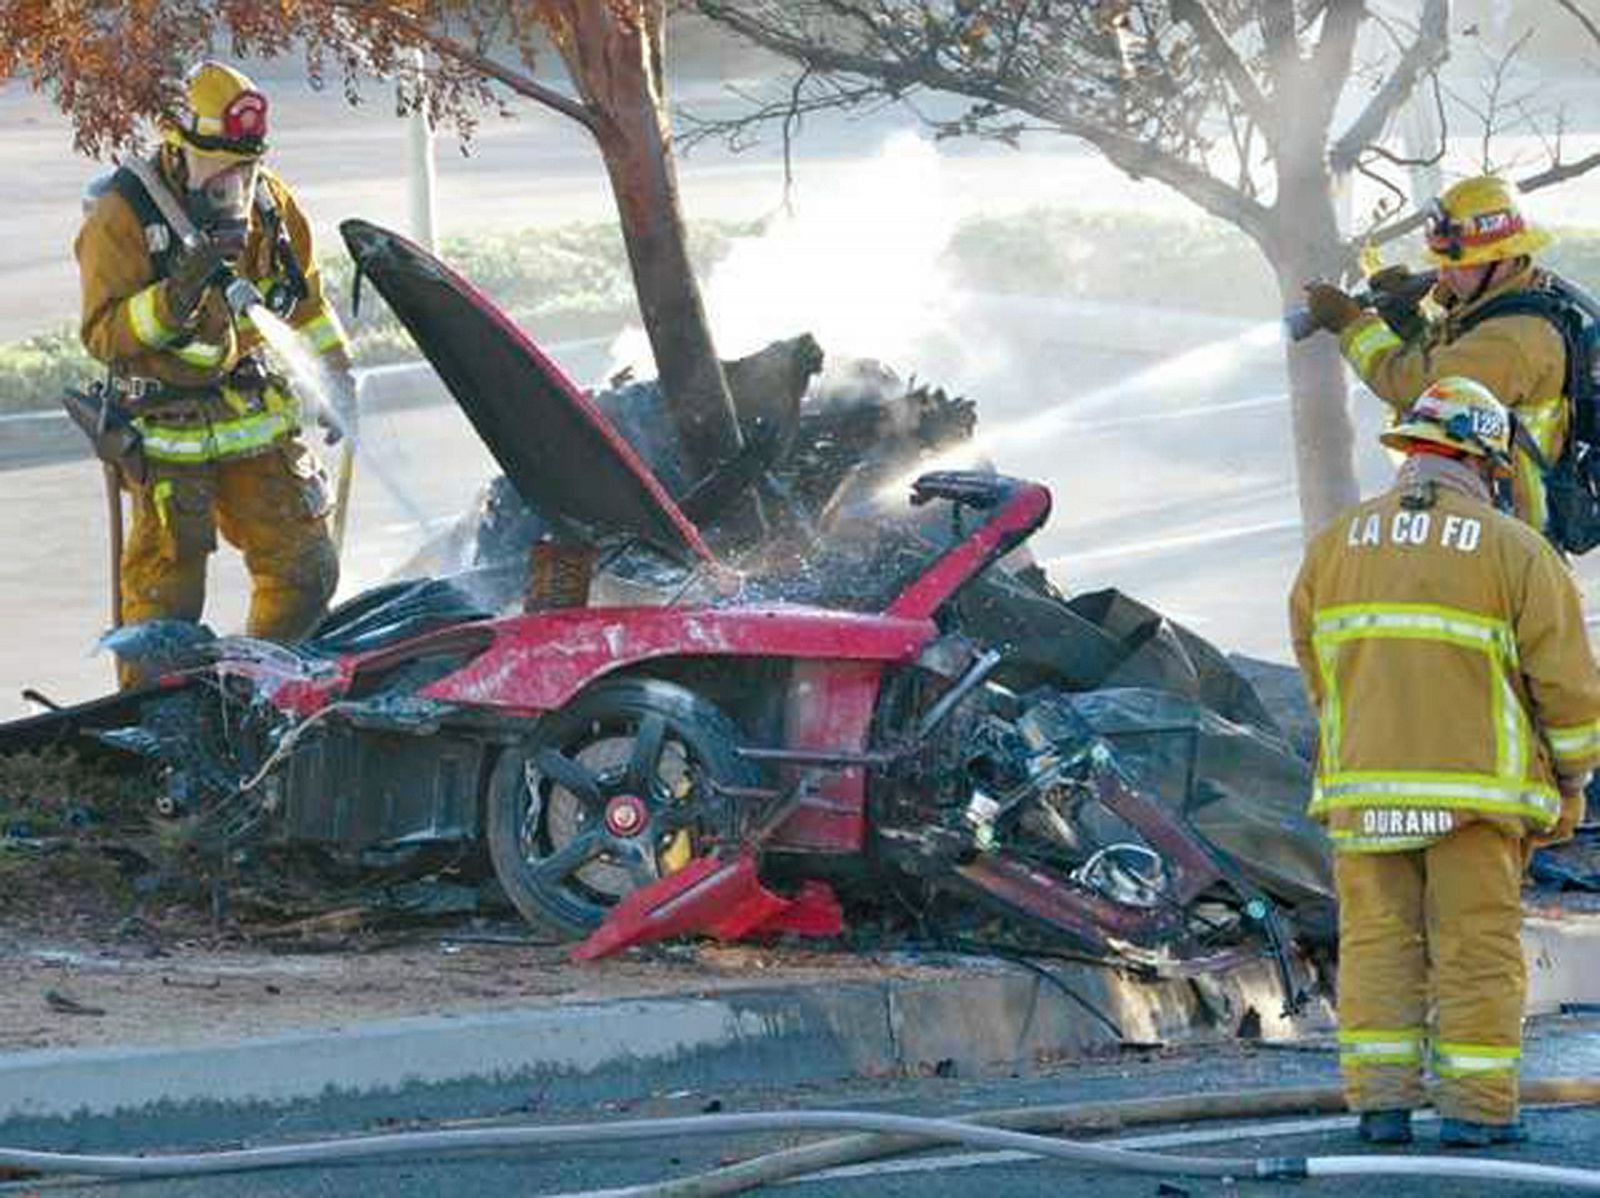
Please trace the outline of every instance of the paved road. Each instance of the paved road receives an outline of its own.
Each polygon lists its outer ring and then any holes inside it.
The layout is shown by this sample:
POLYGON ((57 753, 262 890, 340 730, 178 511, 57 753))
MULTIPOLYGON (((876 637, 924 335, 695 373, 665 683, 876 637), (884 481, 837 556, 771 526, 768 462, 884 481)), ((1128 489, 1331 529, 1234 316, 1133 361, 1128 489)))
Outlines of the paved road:
MULTIPOLYGON (((1332 1084, 1334 1063, 1329 1053, 1218 1051, 1210 1057, 1169 1058, 1129 1055, 1118 1061, 1068 1068, 1025 1080, 928 1079, 872 1082, 854 1081, 793 1091, 629 1095, 597 1106, 571 1105, 558 1093, 530 1094, 514 1086, 487 1087, 453 1104, 413 1092, 355 1104, 319 1104, 278 1110, 97 1121, 47 1129, 5 1129, 8 1144, 102 1152, 199 1150, 209 1145, 272 1143, 454 1122, 592 1121, 738 1110, 846 1107, 948 1116, 987 1109, 1274 1086, 1332 1084)), ((743 1137, 736 1140, 695 1140, 439 1161, 330 1168, 214 1179, 121 1184, 115 1192, 131 1196, 251 1198, 378 1193, 413 1198, 476 1193, 577 1196, 696 1172, 788 1142, 790 1137, 743 1137)), ((1154 1177, 1075 1172, 1058 1165, 940 1149, 922 1158, 867 1165, 802 1183, 792 1193, 889 1198, 893 1196, 1094 1193, 1107 1198, 1145 1198, 1158 1191, 1154 1177)), ((1346 1119, 1146 1128, 1130 1134, 1125 1145, 1221 1156, 1340 1155, 1362 1151, 1346 1119)), ((1311 1195, 1549 1196, 1553 1188, 1419 1181, 1326 1181, 1289 1187, 1181 1180, 1182 1192, 1194 1195, 1296 1193, 1311 1195)), ((1600 1169, 1600 1117, 1593 1111, 1530 1112, 1532 1143, 1496 1153, 1510 1159, 1600 1169)), ((1555 1031, 1548 1024, 1530 1044, 1530 1071, 1544 1075, 1600 1073, 1600 1038, 1592 1024, 1565 1024, 1555 1031)), ((66 1184, 48 1193, 89 1197, 106 1188, 66 1184)), ((1434 1125, 1421 1123, 1419 1151, 1429 1151, 1434 1125)), ((0 1188, 0 1194, 28 1192, 26 1185, 0 1188)))

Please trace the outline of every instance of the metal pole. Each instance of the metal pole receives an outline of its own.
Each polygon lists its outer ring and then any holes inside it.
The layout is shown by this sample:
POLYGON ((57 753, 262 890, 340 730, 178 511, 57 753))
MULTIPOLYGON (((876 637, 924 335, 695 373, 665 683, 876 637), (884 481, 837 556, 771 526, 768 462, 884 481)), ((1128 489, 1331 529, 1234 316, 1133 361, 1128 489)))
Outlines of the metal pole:
POLYGON ((426 101, 422 100, 425 63, 423 52, 419 48, 409 54, 409 70, 402 77, 401 86, 418 99, 411 111, 408 141, 410 214, 410 225, 413 240, 431 252, 435 250, 437 234, 435 197, 436 173, 430 112, 426 101))

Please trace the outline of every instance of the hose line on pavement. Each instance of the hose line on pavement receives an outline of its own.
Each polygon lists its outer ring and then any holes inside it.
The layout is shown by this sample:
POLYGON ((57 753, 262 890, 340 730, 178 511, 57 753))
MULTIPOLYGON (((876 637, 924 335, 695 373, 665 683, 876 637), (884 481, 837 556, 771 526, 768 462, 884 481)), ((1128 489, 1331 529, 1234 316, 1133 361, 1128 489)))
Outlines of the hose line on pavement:
MULTIPOLYGON (((849 1110, 789 1110, 535 1127, 456 1128, 205 1153, 150 1156, 83 1155, 0 1148, 0 1168, 45 1173, 69 1173, 123 1178, 197 1176, 254 1170, 433 1156, 445 1153, 633 1142, 676 1137, 807 1131, 862 1131, 902 1140, 914 1147, 953 1142, 980 1149, 1018 1151, 1088 1167, 1153 1174, 1283 1181, 1332 1176, 1414 1176, 1478 1178, 1567 1186, 1571 1192, 1600 1192, 1600 1172, 1499 1160, 1383 1155, 1348 1157, 1225 1158, 1167 1155, 1064 1140, 969 1122, 849 1110)), ((1230 1095, 1192 1096, 1154 1101, 1202 1103, 1212 1110, 1231 1098, 1240 1112, 1272 1091, 1230 1095)), ((1600 1092, 1600 1082, 1559 1082, 1569 1096, 1546 1101, 1593 1101, 1600 1092)))
MULTIPOLYGON (((1110 1132, 1132 1127, 1310 1114, 1339 1114, 1348 1110, 1341 1088, 1324 1086, 1210 1093, 1190 1093, 1152 1098, 997 1109, 962 1117, 962 1122, 1033 1133, 1110 1132)), ((855 1134, 782 1149, 691 1176, 619 1190, 627 1198, 719 1198, 831 1169, 861 1164, 930 1148, 933 1142, 878 1134, 855 1134)), ((1520 1087, 1521 1101, 1529 1105, 1600 1105, 1600 1079, 1524 1079, 1520 1087)))

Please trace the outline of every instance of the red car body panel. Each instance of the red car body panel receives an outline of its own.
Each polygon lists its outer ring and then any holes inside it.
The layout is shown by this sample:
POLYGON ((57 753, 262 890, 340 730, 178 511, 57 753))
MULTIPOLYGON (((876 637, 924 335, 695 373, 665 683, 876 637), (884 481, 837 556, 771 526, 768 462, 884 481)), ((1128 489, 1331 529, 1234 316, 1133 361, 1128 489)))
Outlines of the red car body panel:
POLYGON ((511 617, 488 624, 494 643, 470 664, 421 691, 422 697, 452 704, 531 714, 561 707, 599 678, 654 659, 673 657, 754 657, 846 662, 897 663, 911 661, 936 631, 931 621, 800 608, 732 608, 620 607, 572 609, 511 617))

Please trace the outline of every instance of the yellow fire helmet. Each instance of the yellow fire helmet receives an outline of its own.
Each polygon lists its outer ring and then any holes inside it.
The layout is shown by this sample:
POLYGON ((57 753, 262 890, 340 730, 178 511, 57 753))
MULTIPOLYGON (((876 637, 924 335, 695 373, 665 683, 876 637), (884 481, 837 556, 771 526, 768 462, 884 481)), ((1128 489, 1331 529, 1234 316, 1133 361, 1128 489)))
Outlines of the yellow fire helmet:
POLYGON ((1495 175, 1481 175, 1457 182, 1429 205, 1425 226, 1428 261, 1440 267, 1474 266, 1532 254, 1552 241, 1548 232, 1527 224, 1520 207, 1519 194, 1514 184, 1495 175))
POLYGON ((204 61, 195 66, 186 76, 183 103, 167 113, 163 125, 164 140, 202 156, 230 161, 249 161, 260 157, 267 148, 268 102, 250 79, 237 70, 216 61, 204 61))
POLYGON ((1396 425, 1380 435, 1381 443, 1390 448, 1405 452, 1416 441, 1432 442, 1499 463, 1508 461, 1512 438, 1511 418, 1507 410, 1485 386, 1469 378, 1450 376, 1438 380, 1422 392, 1396 425))

